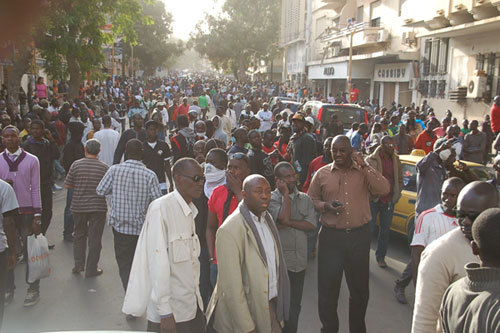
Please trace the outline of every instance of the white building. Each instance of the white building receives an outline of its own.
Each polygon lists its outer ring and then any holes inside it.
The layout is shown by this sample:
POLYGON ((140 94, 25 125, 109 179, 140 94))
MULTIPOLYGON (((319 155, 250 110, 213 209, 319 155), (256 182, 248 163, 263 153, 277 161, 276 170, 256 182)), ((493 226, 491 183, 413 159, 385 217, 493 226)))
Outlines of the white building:
POLYGON ((306 56, 308 37, 309 33, 306 27, 310 12, 310 6, 311 0, 282 0, 282 8, 280 42, 280 47, 284 49, 283 74, 282 81, 288 81, 293 88, 304 84, 306 79, 306 56))
POLYGON ((480 119, 489 112, 492 98, 496 95, 500 95, 500 38, 499 34, 500 24, 500 0, 427 0, 423 6, 423 0, 405 0, 401 7, 402 15, 405 26, 412 29, 419 41, 421 57, 419 69, 418 102, 424 99, 435 109, 439 116, 443 115, 446 109, 450 109, 457 118, 480 119))
POLYGON ((415 78, 418 74, 418 45, 406 34, 409 29, 402 26, 401 10, 402 0, 312 0, 312 25, 311 52, 308 61, 308 79, 312 82, 314 89, 319 90, 322 96, 337 95, 347 90, 347 80, 349 73, 349 52, 352 47, 352 81, 360 91, 359 100, 378 99, 381 105, 389 106, 393 102, 408 105, 417 98, 415 78))

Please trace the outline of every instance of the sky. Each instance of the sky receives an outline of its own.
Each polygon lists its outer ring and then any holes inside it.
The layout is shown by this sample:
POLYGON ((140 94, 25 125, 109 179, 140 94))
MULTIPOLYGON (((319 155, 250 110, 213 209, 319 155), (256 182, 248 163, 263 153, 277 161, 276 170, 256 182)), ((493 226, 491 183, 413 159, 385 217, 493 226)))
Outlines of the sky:
POLYGON ((225 0, 162 0, 165 4, 166 11, 172 13, 174 21, 173 24, 173 35, 178 38, 185 40, 189 40, 189 35, 194 29, 196 24, 205 17, 205 12, 214 13, 219 11, 225 0))

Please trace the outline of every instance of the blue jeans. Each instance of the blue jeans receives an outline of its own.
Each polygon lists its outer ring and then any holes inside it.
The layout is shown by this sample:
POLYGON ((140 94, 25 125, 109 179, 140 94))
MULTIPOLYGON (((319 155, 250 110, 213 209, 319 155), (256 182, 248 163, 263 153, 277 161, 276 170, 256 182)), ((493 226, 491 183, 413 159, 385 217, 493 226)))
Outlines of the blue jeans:
POLYGON ((72 214, 70 209, 72 200, 73 193, 73 189, 67 189, 67 197, 66 204, 64 212, 64 228, 63 235, 64 237, 71 236, 74 230, 74 222, 72 214))
POLYGON ((381 203, 380 200, 376 202, 370 202, 370 206, 372 218, 370 225, 370 228, 373 233, 377 221, 377 217, 379 217, 379 223, 380 221, 379 229, 376 252, 376 260, 380 261, 384 259, 386 255, 388 246, 390 229, 392 222, 393 215, 394 211, 394 204, 390 203, 381 203))

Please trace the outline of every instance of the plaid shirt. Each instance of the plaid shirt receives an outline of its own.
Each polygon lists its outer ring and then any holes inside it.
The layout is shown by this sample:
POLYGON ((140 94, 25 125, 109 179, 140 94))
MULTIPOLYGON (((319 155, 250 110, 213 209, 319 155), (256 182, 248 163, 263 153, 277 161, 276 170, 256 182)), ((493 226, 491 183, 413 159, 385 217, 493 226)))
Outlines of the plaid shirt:
POLYGON ((146 168, 142 162, 135 160, 128 160, 120 164, 114 165, 110 167, 97 187, 96 191, 98 195, 110 195, 109 199, 111 208, 108 223, 117 231, 124 234, 135 235, 139 235, 144 221, 149 204, 154 200, 162 196, 159 183, 156 174, 152 171, 146 168))

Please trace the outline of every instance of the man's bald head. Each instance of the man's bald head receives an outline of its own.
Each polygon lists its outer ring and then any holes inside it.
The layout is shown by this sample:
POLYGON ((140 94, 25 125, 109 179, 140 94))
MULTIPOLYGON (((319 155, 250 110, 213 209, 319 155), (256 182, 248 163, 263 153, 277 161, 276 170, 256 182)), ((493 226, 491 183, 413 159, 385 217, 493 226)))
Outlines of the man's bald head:
POLYGON ((129 159, 140 160, 138 161, 142 160, 143 154, 143 145, 141 141, 137 139, 132 139, 127 142, 126 147, 126 154, 129 159))
POLYGON ((492 185, 483 181, 474 181, 463 188, 459 195, 457 200, 458 218, 461 229, 465 237, 472 241, 471 228, 476 217, 483 211, 489 208, 498 207, 499 199, 499 195, 497 189, 492 185))
POLYGON ((334 137, 332 141, 332 145, 336 143, 339 143, 351 146, 350 139, 345 135, 338 135, 334 137))
POLYGON ((172 172, 173 176, 184 174, 184 171, 189 171, 200 167, 200 165, 195 159, 191 158, 182 158, 177 161, 174 164, 172 168, 172 172))
POLYGON ((271 198, 271 188, 269 183, 264 177, 260 175, 254 174, 246 177, 243 183, 243 189, 242 193, 243 199, 245 204, 251 212, 257 216, 259 216, 266 211, 269 205, 271 198))

